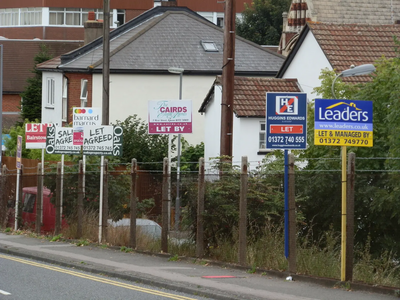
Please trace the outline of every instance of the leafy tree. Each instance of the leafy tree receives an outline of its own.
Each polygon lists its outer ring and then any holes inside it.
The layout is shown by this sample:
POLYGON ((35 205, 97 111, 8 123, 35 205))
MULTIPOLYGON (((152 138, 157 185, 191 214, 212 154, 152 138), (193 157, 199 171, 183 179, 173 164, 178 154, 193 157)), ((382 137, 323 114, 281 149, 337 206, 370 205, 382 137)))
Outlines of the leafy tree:
MULTIPOLYGON (((204 228, 204 236, 206 244, 214 247, 218 246, 219 242, 228 240, 233 241, 237 238, 237 231, 239 219, 240 179, 240 171, 229 162, 225 162, 222 158, 213 166, 218 174, 223 169, 223 175, 213 177, 215 180, 207 180, 205 188, 205 196, 203 220, 204 228)), ((284 201, 283 191, 281 184, 283 176, 275 174, 273 171, 267 168, 261 172, 252 174, 249 178, 248 183, 248 219, 249 239, 255 240, 261 236, 264 228, 268 221, 279 225, 282 220, 284 201)), ((197 198, 198 186, 197 182, 193 182, 189 189, 183 194, 182 203, 186 206, 183 223, 189 227, 192 231, 194 237, 196 233, 196 218, 197 210, 196 201, 192 200, 197 198)))
POLYGON ((254 0, 250 7, 245 3, 246 7, 242 14, 243 18, 242 21, 238 20, 236 27, 237 34, 242 37, 260 45, 278 45, 282 31, 282 23, 283 25, 282 13, 288 11, 292 0, 254 0))
MULTIPOLYGON (((125 163, 130 163, 134 157, 139 163, 146 163, 146 169, 162 169, 162 164, 163 158, 168 156, 168 136, 164 135, 148 134, 148 127, 146 122, 137 117, 137 115, 133 115, 122 121, 117 121, 117 124, 123 128, 123 156, 119 159, 125 163)), ((176 146, 172 145, 172 150, 174 150, 176 146)))
MULTIPOLYGON (((18 135, 22 136, 22 158, 35 159, 41 159, 41 155, 42 151, 41 149, 26 149, 25 136, 25 123, 32 123, 26 119, 23 124, 14 126, 9 129, 10 138, 5 138, 5 145, 6 149, 5 156, 15 156, 17 148, 17 139, 18 135)), ((45 153, 45 161, 61 161, 61 155, 53 155, 45 153)), ((70 160, 70 156, 66 156, 66 160, 70 160)), ((37 123, 39 122, 36 118, 33 123, 37 123)))
MULTIPOLYGON (((356 86, 344 83, 339 78, 336 86, 336 94, 348 99, 361 100, 369 100, 373 102, 374 133, 374 147, 348 147, 348 151, 354 152, 357 158, 364 158, 356 161, 356 170, 365 170, 356 173, 355 212, 356 244, 363 247, 367 240, 371 239, 371 252, 378 256, 382 249, 391 250, 400 256, 400 245, 396 241, 399 234, 400 216, 400 204, 398 200, 400 194, 399 177, 397 173, 389 170, 399 170, 399 160, 389 158, 400 157, 400 143, 398 139, 398 133, 400 129, 400 122, 398 116, 399 104, 400 56, 390 59, 381 59, 375 65, 377 69, 370 82, 356 86)), ((332 172, 332 170, 340 170, 340 148, 329 146, 316 146, 313 141, 314 137, 314 107, 310 105, 308 128, 308 141, 309 147, 300 156, 308 161, 305 174, 296 177, 296 184, 304 200, 299 202, 299 208, 305 216, 305 220, 312 220, 315 237, 318 240, 331 225, 339 232, 341 227, 340 221, 341 211, 340 194, 341 190, 340 179, 340 172, 332 172)), ((331 85, 335 75, 334 71, 323 70, 321 75, 322 83, 321 87, 314 89, 325 98, 332 98, 331 85)))
POLYGON ((202 142, 199 144, 194 146, 189 144, 184 138, 181 138, 182 151, 181 154, 181 171, 197 171, 199 168, 198 162, 201 157, 204 157, 204 143, 202 142))
POLYGON ((27 85, 24 91, 21 95, 22 99, 21 104, 21 115, 23 119, 28 119, 29 121, 33 121, 36 119, 40 121, 41 119, 41 113, 42 91, 42 72, 38 70, 36 66, 41 63, 51 59, 51 57, 46 46, 47 45, 40 45, 40 50, 38 54, 34 57, 34 68, 30 71, 35 75, 32 77, 27 79, 27 85))

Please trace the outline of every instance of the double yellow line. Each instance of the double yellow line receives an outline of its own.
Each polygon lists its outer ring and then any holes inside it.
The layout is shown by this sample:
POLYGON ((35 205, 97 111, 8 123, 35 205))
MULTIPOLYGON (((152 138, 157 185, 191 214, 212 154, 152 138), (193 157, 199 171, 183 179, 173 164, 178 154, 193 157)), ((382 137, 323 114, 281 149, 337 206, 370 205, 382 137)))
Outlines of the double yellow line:
POLYGON ((149 294, 160 296, 171 299, 180 300, 196 300, 195 298, 191 298, 183 296, 176 295, 155 290, 140 287, 129 284, 127 284, 105 278, 103 278, 69 270, 44 264, 38 263, 31 261, 10 256, 2 255, 0 253, 0 258, 1 258, 21 263, 33 266, 66 274, 94 281, 128 289, 149 294))

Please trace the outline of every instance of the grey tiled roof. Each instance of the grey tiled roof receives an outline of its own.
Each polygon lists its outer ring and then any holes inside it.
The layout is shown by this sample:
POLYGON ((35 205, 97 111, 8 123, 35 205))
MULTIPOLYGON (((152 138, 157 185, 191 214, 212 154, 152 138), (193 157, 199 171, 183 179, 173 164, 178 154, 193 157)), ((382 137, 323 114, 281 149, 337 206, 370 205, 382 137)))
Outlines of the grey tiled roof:
MULTIPOLYGON (((223 58, 223 30, 202 18, 186 12, 174 10, 161 13, 152 17, 114 38, 111 42, 110 68, 111 72, 138 72, 147 71, 151 72, 166 71, 171 66, 183 68, 188 72, 221 73, 223 58), (215 42, 220 52, 205 52, 201 44, 202 40, 215 42)), ((236 42, 235 71, 252 74, 272 74, 277 72, 284 61, 284 57, 272 51, 263 49, 259 46, 241 38, 237 37, 236 42)), ((69 70, 93 68, 94 71, 101 71, 102 65, 102 45, 98 45, 97 48, 81 55, 69 62, 65 63, 59 67, 69 70)))
POLYGON ((362 24, 392 24, 396 22, 396 20, 400 20, 400 0, 307 0, 308 6, 311 11, 313 21, 322 22, 349 24, 353 23, 362 24))

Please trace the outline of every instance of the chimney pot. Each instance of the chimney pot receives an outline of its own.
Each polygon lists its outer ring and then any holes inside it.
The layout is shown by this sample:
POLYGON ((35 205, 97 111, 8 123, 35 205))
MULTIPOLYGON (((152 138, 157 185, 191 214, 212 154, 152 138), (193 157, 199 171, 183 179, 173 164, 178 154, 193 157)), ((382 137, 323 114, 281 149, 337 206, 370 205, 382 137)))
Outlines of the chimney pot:
POLYGON ((89 13, 88 11, 88 20, 90 21, 94 21, 95 19, 95 12, 94 11, 90 11, 89 13))

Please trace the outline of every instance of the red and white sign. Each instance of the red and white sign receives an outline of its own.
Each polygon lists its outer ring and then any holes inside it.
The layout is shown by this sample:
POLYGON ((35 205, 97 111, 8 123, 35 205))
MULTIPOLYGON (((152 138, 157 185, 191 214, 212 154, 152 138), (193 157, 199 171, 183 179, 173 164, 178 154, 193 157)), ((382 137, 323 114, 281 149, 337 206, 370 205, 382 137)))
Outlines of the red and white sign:
POLYGON ((192 133, 192 100, 160 100, 158 101, 148 101, 148 114, 149 134, 175 134, 192 133))
POLYGON ((270 133, 273 134, 303 134, 303 125, 270 125, 270 133))
POLYGON ((26 149, 44 149, 46 146, 46 141, 47 127, 53 126, 53 124, 49 123, 26 123, 25 130, 25 135, 26 149))

